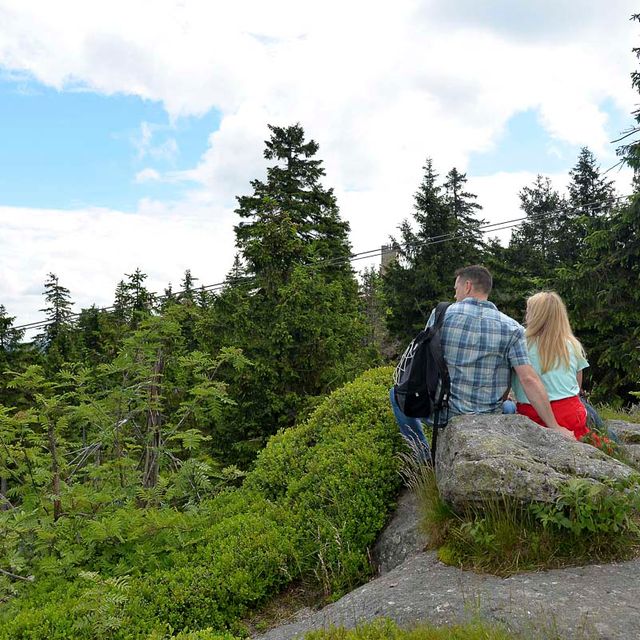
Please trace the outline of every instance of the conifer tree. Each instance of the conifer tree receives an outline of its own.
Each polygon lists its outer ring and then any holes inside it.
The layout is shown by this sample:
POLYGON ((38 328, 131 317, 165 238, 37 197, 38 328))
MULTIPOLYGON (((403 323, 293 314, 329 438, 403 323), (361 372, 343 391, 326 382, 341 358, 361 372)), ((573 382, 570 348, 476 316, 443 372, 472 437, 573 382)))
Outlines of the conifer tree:
POLYGON ((189 268, 185 272, 183 279, 180 286, 181 291, 180 292, 179 298, 181 302, 187 302, 192 303, 194 302, 195 290, 194 285, 198 278, 193 277, 189 268))
POLYGON ((18 350, 24 335, 24 330, 14 328, 15 316, 9 316, 4 305, 0 304, 0 370, 3 370, 3 365, 8 362, 12 354, 18 350))
POLYGON ((48 364, 53 368, 59 367, 62 362, 71 359, 73 351, 72 328, 72 304, 69 290, 60 284, 58 276, 53 273, 49 273, 44 286, 44 294, 46 305, 41 311, 45 313, 46 325, 42 333, 36 337, 36 342, 47 355, 48 364))
POLYGON ((558 238, 566 221, 567 209, 566 201, 562 197, 553 187, 549 178, 538 175, 532 186, 524 186, 520 193, 521 207, 527 218, 513 231, 509 247, 511 251, 510 257, 527 278, 534 279, 541 286, 546 286, 552 276, 554 270, 559 264, 558 238))
POLYGON ((133 274, 125 274, 129 281, 125 283, 132 319, 132 323, 134 327, 138 325, 142 318, 146 317, 151 313, 153 306, 153 296, 147 289, 144 283, 148 276, 137 267, 133 274))
POLYGON ((320 182, 325 174, 321 160, 314 158, 319 148, 315 140, 305 141, 303 128, 298 124, 288 127, 269 126, 272 136, 265 144, 264 158, 276 162, 267 169, 267 181, 252 180, 253 195, 239 197, 236 212, 243 220, 235 228, 237 245, 250 272, 268 283, 275 279, 285 282, 294 264, 308 264, 313 261, 321 262, 321 270, 329 274, 351 274, 349 262, 350 248, 348 238, 349 224, 341 219, 333 189, 325 189, 320 182))
POLYGON ((569 173, 570 179, 568 187, 568 205, 565 220, 559 231, 560 235, 558 241, 560 262, 565 266, 571 266, 577 261, 585 247, 585 240, 587 236, 601 228, 608 214, 615 205, 616 199, 613 181, 605 179, 601 174, 594 155, 587 147, 583 147, 580 152, 576 164, 569 173))
MULTIPOLYGON (((600 175, 592 155, 586 149, 582 150, 576 166, 571 173, 570 198, 577 205, 595 201, 603 204, 600 211, 592 211, 588 231, 584 239, 575 269, 565 271, 562 275, 562 290, 568 302, 575 328, 587 351, 595 383, 596 398, 609 402, 616 396, 628 401, 632 392, 637 392, 640 378, 640 300, 637 286, 640 270, 640 142, 632 138, 640 131, 640 108, 632 113, 636 123, 623 137, 625 143, 616 150, 624 162, 634 169, 634 194, 629 201, 614 207, 613 185, 600 175)), ((632 85, 640 93, 640 70, 631 73, 632 85)), ((640 48, 634 48, 633 52, 640 60, 640 48)), ((631 20, 640 21, 640 14, 634 14, 631 20)))
POLYGON ((14 327, 15 320, 15 316, 9 316, 4 305, 0 304, 0 405, 13 406, 16 402, 16 395, 6 384, 9 377, 7 372, 10 370, 17 370, 25 359, 26 353, 26 348, 22 342, 25 331, 14 327))
POLYGON ((569 198, 569 203, 572 209, 582 215, 592 218, 601 214, 605 214, 614 206, 616 201, 614 184, 612 180, 608 180, 602 175, 594 155, 587 147, 583 147, 579 154, 576 164, 569 173, 570 181, 568 186, 569 198))
POLYGON ((472 256, 467 254, 475 250, 479 254, 482 250, 483 244, 481 228, 485 221, 477 217, 482 208, 476 201, 477 195, 464 190, 467 180, 466 174, 462 174, 454 167, 447 175, 444 185, 445 193, 444 201, 452 218, 453 234, 452 244, 447 250, 454 252, 458 250, 462 254, 460 260, 471 260, 472 256))
POLYGON ((254 366, 230 377, 231 395, 239 400, 237 407, 227 407, 228 441, 240 452, 240 442, 253 440, 252 447, 260 446, 263 438, 281 427, 291 425, 309 397, 325 393, 360 369, 369 358, 369 351, 361 348, 366 326, 359 306, 357 283, 349 262, 348 224, 341 219, 334 192, 320 184, 325 171, 316 156, 318 145, 312 140, 306 142, 302 126, 270 127, 271 137, 267 142, 264 157, 274 163, 268 168, 266 181, 251 181, 252 195, 238 197, 238 214, 242 220, 235 228, 239 252, 224 287, 201 326, 211 349, 229 345, 241 348, 254 366))
POLYGON ((125 274, 126 280, 121 280, 116 287, 113 309, 113 313, 117 321, 129 328, 137 328, 142 320, 150 315, 154 307, 155 302, 154 297, 147 289, 144 283, 148 276, 137 267, 133 274, 125 274))
POLYGON ((415 195, 413 219, 416 228, 406 219, 400 226, 400 241, 393 240, 401 258, 387 269, 383 278, 385 293, 390 310, 387 321, 390 333, 404 344, 412 338, 425 324, 433 307, 440 301, 451 299, 454 274, 457 268, 480 260, 482 244, 480 228, 482 221, 475 216, 481 207, 475 202, 476 195, 465 191, 466 176, 455 169, 451 169, 443 186, 439 184, 432 160, 428 158, 423 168, 424 172, 422 181, 415 195))
POLYGON ((589 235, 585 240, 584 249, 576 268, 567 272, 563 282, 563 292, 569 305, 574 328, 585 346, 590 363, 598 398, 609 401, 616 395, 628 400, 630 391, 639 391, 640 371, 640 299, 638 287, 640 272, 640 201, 637 193, 630 203, 607 215, 600 230, 589 235))
POLYGON ((387 305, 384 292, 381 272, 374 268, 365 268, 361 274, 360 293, 364 315, 366 319, 368 332, 366 344, 374 347, 376 352, 380 353, 383 359, 393 358, 398 349, 398 345, 390 338, 386 323, 387 305))

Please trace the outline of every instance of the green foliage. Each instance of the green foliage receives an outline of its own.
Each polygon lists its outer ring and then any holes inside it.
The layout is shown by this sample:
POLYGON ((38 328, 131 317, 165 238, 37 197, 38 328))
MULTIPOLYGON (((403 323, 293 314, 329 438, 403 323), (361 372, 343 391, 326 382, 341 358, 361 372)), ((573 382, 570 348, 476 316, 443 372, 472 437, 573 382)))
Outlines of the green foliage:
POLYGON ((562 275, 566 281, 567 296, 574 312, 573 317, 578 334, 584 341, 598 385, 594 389, 593 395, 596 401, 610 402, 614 394, 622 395, 635 390, 640 379, 640 352, 637 348, 640 338, 640 302, 636 285, 640 268, 637 258, 640 251, 640 201, 635 197, 625 206, 608 216, 600 229, 590 234, 585 241, 585 250, 575 270, 568 270, 562 275))
POLYGON ((238 197, 237 215, 246 220, 235 227, 238 245, 251 273, 256 275, 261 285, 270 289, 285 281, 294 265, 322 261, 318 269, 330 277, 351 275, 348 259, 350 251, 348 239, 349 224, 340 219, 337 203, 332 189, 325 189, 320 182, 325 173, 321 161, 314 157, 319 147, 314 140, 305 141, 304 129, 298 124, 287 127, 269 126, 271 137, 265 144, 264 158, 275 162, 267 171, 267 181, 252 180, 253 195, 238 197))
MULTIPOLYGON (((556 501, 551 505, 532 505, 531 509, 544 527, 553 526, 560 530, 566 529, 573 540, 590 549, 602 545, 604 551, 612 552, 620 535, 637 544, 640 539, 640 530, 637 521, 640 510, 640 495, 638 495, 638 477, 631 481, 611 481, 600 484, 581 478, 576 478, 567 482, 556 501), (588 538, 588 545, 583 544, 588 538)), ((626 541, 621 547, 626 550, 626 541)))
POLYGON ((362 308, 366 322, 367 333, 366 338, 367 347, 372 347, 381 355, 384 362, 389 362, 399 349, 399 345, 390 336, 386 324, 386 318, 388 310, 384 289, 383 278, 380 272, 372 267, 364 270, 361 274, 360 293, 362 308))
MULTIPOLYGON (((123 506, 102 503, 96 513, 66 511, 55 523, 36 508, 33 512, 0 512, 0 532, 14 571, 33 572, 35 583, 2 583, 9 601, 0 612, 0 638, 129 638, 164 637, 174 632, 209 628, 239 632, 238 620, 295 579, 317 580, 332 598, 355 586, 370 574, 367 549, 383 526, 398 485, 396 451, 400 440, 387 399, 390 369, 372 370, 334 393, 316 409, 305 423, 274 436, 257 460, 242 488, 225 490, 213 499, 190 503, 188 511, 151 507, 140 509, 132 502, 123 506)), ((196 482, 206 482, 206 473, 196 482)))
POLYGON ((36 338, 36 342, 49 356, 47 362, 51 364, 52 368, 73 357, 74 345, 71 335, 72 328, 71 317, 71 308, 70 291, 59 283, 59 277, 50 272, 44 286, 44 293, 47 306, 42 309, 48 323, 45 327, 43 333, 36 338))
POLYGON ((476 196, 465 191, 466 176, 453 169, 448 173, 444 185, 440 185, 431 159, 427 159, 421 184, 415 195, 414 214, 414 226, 406 219, 400 227, 400 242, 394 241, 394 247, 398 249, 401 258, 386 269, 383 278, 385 296, 389 307, 387 323, 390 334, 402 343, 408 342, 426 323, 432 309, 439 301, 451 298, 455 271, 459 267, 477 262, 481 257, 482 240, 479 228, 482 223, 476 216, 479 206, 475 201, 476 196))
POLYGON ((349 263, 348 224, 340 219, 338 206, 332 190, 322 187, 322 161, 315 158, 319 146, 313 141, 305 141, 302 127, 295 125, 290 127, 270 127, 272 136, 266 143, 265 157, 275 163, 268 168, 266 182, 252 180, 253 194, 239 197, 237 213, 242 220, 235 228, 237 244, 240 250, 224 289, 198 325, 199 341, 215 349, 230 345, 241 348, 255 366, 224 378, 229 384, 230 395, 239 402, 235 407, 224 407, 224 426, 218 433, 219 453, 225 452, 228 459, 246 463, 264 443, 266 438, 281 428, 291 426, 308 402, 331 391, 377 362, 375 347, 362 348, 366 337, 366 323, 360 308, 357 284, 349 263))

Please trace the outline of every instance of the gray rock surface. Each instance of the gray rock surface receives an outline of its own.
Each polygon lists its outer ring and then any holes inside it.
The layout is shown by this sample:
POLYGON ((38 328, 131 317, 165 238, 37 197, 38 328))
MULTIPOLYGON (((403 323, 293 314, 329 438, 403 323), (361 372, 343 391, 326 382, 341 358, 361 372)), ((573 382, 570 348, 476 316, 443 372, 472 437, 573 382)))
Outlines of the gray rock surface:
POLYGON ((572 477, 589 478, 596 482, 606 479, 622 479, 634 473, 633 469, 607 456, 596 448, 573 440, 569 440, 550 430, 542 428, 524 416, 516 415, 485 415, 458 416, 439 434, 436 467, 437 482, 442 497, 456 509, 461 509, 485 500, 508 496, 524 502, 536 501, 549 502, 556 498, 559 486, 572 477))
POLYGON ((606 422, 607 429, 616 435, 620 441, 620 443, 626 452, 633 464, 640 465, 640 424, 626 422, 619 420, 610 420, 606 422))
POLYGON ((423 551, 427 543, 427 537, 420 531, 419 524, 420 518, 416 495, 406 488, 399 497, 397 509, 393 518, 385 528, 374 545, 371 555, 374 567, 380 576, 403 563, 406 559, 423 551))
POLYGON ((608 420, 606 423, 607 428, 615 433, 615 434, 620 440, 622 445, 640 445, 640 424, 627 422, 619 420, 608 420))
POLYGON ((511 629, 525 632, 539 638, 558 637, 568 640, 636 640, 640 638, 640 561, 636 560, 620 564, 596 565, 517 575, 506 579, 464 571, 441 564, 432 551, 411 558, 395 569, 361 587, 302 621, 282 626, 259 636, 255 640, 290 640, 303 637, 307 631, 338 625, 349 627, 381 617, 389 617, 404 627, 423 622, 441 625, 463 622, 475 615, 487 620, 505 624, 511 629))

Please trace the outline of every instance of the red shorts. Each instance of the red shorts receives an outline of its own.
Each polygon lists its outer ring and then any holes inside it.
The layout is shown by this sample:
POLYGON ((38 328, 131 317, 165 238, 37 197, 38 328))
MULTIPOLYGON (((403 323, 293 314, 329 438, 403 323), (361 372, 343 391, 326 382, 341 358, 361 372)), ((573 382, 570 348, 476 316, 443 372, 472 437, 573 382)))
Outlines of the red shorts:
MULTIPOLYGON (((572 431, 578 440, 588 432, 586 424, 587 417, 586 410, 578 396, 574 396, 550 402, 553 413, 559 425, 572 431)), ((532 405, 525 403, 517 403, 517 412, 528 417, 537 423, 543 426, 547 426, 540 417, 535 409, 532 405)))

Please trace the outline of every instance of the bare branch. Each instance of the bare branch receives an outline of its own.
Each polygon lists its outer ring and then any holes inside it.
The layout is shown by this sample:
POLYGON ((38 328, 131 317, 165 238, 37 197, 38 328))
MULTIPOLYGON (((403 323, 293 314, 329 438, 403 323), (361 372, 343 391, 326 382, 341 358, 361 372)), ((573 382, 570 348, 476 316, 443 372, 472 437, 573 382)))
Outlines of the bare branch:
POLYGON ((34 581, 34 577, 33 575, 27 576, 23 576, 17 575, 5 570, 1 569, 0 570, 0 574, 6 575, 10 578, 15 580, 19 580, 28 582, 32 582, 34 581))

